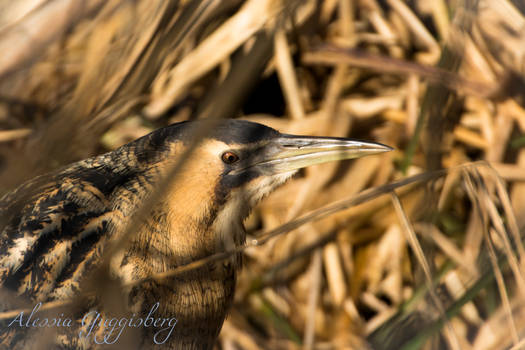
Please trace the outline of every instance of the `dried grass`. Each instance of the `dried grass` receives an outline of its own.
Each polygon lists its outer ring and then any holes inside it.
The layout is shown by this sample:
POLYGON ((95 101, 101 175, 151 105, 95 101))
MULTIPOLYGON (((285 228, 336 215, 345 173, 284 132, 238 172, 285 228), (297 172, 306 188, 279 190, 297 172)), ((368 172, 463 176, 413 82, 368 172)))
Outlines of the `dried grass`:
MULTIPOLYGON (((266 199, 247 221, 248 245, 237 250, 245 252, 246 262, 238 280, 235 304, 216 345, 221 349, 442 349, 521 349, 525 335, 524 298, 525 153, 522 149, 525 126, 525 15, 521 2, 508 0, 421 1, 331 0, 321 1, 239 0, 131 1, 127 0, 76 2, 64 1, 0 1, 0 47, 5 54, 0 59, 0 150, 1 154, 0 193, 10 190, 23 180, 81 158, 109 150, 164 125, 186 119, 213 118, 242 118, 261 122, 287 133, 342 136, 370 139, 394 146, 394 153, 341 163, 311 167, 266 199)), ((151 278, 163 278, 229 255, 230 251, 151 278)), ((155 202, 162 193, 162 186, 146 204, 155 202)), ((49 310, 67 302, 45 305, 49 310)), ((130 234, 139 215, 127 227, 130 234)))

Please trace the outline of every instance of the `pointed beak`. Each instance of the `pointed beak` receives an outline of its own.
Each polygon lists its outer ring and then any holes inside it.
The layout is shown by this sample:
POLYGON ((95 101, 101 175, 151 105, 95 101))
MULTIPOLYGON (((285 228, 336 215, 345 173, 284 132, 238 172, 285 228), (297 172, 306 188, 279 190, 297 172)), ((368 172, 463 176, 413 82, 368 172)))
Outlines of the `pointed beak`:
POLYGON ((270 147, 266 153, 265 159, 256 165, 263 173, 270 174, 275 174, 287 172, 313 165, 328 162, 356 158, 386 152, 394 150, 390 147, 379 143, 362 141, 344 138, 301 136, 282 134, 272 142, 270 147))

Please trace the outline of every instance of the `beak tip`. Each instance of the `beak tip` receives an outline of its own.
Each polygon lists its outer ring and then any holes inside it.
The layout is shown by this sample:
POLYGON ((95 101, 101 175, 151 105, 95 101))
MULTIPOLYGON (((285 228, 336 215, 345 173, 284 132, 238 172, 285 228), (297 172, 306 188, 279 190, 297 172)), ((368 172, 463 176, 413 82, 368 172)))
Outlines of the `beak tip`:
POLYGON ((381 145, 385 148, 384 149, 383 151, 385 152, 389 152, 394 150, 394 148, 387 145, 381 145))
POLYGON ((375 154, 389 152, 394 150, 394 148, 384 144, 373 142, 375 143, 368 143, 366 148, 372 152, 373 153, 377 153, 375 154))

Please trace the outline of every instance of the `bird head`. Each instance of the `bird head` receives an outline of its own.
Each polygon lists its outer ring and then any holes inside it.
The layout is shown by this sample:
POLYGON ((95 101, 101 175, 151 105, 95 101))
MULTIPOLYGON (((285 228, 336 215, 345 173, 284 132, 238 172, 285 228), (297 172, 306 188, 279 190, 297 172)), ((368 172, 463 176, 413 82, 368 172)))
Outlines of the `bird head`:
MULTIPOLYGON (((231 248, 239 243, 239 239, 231 237, 232 231, 237 231, 235 227, 242 227, 242 221, 249 213, 251 208, 266 195, 283 183, 300 169, 312 165, 333 161, 355 158, 390 151, 390 147, 378 143, 361 141, 344 138, 308 136, 300 136, 281 133, 274 129, 260 124, 241 120, 225 120, 218 122, 194 148, 190 157, 184 165, 181 178, 184 183, 178 185, 170 192, 176 194, 176 205, 185 205, 183 212, 198 213, 198 220, 204 222, 203 218, 212 218, 215 237, 220 236, 223 248, 231 248), (231 243, 224 247, 225 240, 231 243), (183 191, 190 188, 194 191, 183 191), (194 206, 190 211, 189 206, 194 206)), ((177 141, 172 143, 179 153, 181 141, 187 146, 191 141, 198 130, 206 125, 201 122, 188 122, 173 125, 169 135, 177 141)), ((172 221, 181 222, 180 218, 174 217, 172 221)))
POLYGON ((334 161, 356 158, 393 150, 389 147, 378 143, 361 141, 344 138, 307 136, 284 134, 263 125, 245 121, 236 121, 228 123, 228 130, 220 131, 218 139, 222 143, 214 149, 215 156, 221 159, 222 170, 217 185, 217 191, 223 195, 219 197, 228 200, 238 200, 251 207, 277 187, 282 184, 300 169, 313 165, 334 161))

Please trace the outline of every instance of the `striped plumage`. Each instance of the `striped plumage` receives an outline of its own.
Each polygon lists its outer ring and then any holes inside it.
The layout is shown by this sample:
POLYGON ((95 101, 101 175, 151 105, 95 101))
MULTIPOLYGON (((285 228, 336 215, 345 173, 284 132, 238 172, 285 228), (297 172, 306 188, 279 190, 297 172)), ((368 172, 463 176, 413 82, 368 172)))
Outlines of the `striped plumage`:
MULTIPOLYGON (((263 125, 242 121, 227 120, 222 122, 198 145, 173 182, 167 184, 160 199, 148 211, 145 222, 139 222, 122 252, 110 258, 109 273, 119 291, 123 308, 112 308, 102 296, 111 284, 100 286, 100 294, 72 310, 72 327, 54 327, 55 334, 44 339, 39 328, 21 330, 17 325, 7 327, 8 320, 2 321, 0 335, 1 348, 17 349, 32 348, 47 340, 59 348, 88 349, 96 347, 92 338, 80 338, 81 318, 91 310, 101 311, 109 319, 114 312, 125 311, 124 317, 147 315, 155 303, 160 303, 154 314, 158 318, 177 318, 177 323, 163 347, 182 349, 208 349, 212 347, 233 298, 238 257, 210 264, 193 271, 158 281, 151 280, 129 288, 118 288, 121 283, 128 283, 243 244, 245 235, 242 221, 260 199, 291 176, 297 169, 313 163, 359 156, 388 150, 385 146, 339 139, 305 138, 283 135, 263 125), (326 145, 331 143, 337 145, 327 158, 326 145)), ((200 122, 186 122, 166 127, 108 153, 75 163, 56 172, 35 178, 0 198, 0 284, 6 297, 1 303, 4 312, 24 303, 31 308, 35 303, 71 299, 95 279, 89 274, 97 269, 109 241, 119 239, 127 223, 134 217, 190 144, 193 132, 201 127, 200 122)), ((153 326, 126 330, 119 341, 145 348, 155 345, 153 326)))

